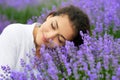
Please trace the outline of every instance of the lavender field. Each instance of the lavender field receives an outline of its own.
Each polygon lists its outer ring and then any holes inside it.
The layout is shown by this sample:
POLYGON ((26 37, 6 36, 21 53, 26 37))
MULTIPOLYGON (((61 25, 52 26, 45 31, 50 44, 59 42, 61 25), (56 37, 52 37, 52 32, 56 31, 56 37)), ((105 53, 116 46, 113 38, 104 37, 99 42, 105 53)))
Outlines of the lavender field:
POLYGON ((23 23, 30 24, 36 22, 43 22, 44 18, 48 15, 50 11, 53 11, 60 7, 63 7, 69 5, 74 5, 86 12, 90 19, 90 20, 92 35, 85 35, 80 32, 84 40, 84 44, 80 45, 79 44, 79 48, 75 47, 73 42, 66 41, 66 45, 62 47, 58 47, 55 49, 46 49, 45 46, 42 46, 41 51, 41 58, 37 58, 34 56, 34 49, 33 51, 33 55, 27 55, 30 59, 29 63, 24 62, 24 60, 21 60, 21 66, 23 67, 23 71, 11 71, 9 67, 7 66, 2 66, 2 70, 3 69, 5 73, 4 75, 0 75, 0 80, 120 80, 120 0, 50 0, 0 0, 0 34, 4 28, 9 24, 18 22, 19 23, 23 23), (36 69, 33 68, 36 63, 37 65, 36 69))

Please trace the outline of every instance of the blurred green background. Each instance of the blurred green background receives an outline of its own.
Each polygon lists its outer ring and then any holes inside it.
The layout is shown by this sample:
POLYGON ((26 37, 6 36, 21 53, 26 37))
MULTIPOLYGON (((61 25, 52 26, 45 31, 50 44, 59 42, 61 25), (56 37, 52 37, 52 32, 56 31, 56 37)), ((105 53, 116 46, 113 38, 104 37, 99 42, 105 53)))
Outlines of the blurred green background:
POLYGON ((8 6, 10 7, 2 7, 4 6, 0 5, 0 15, 4 15, 8 18, 7 19, 13 22, 26 23, 28 19, 32 18, 34 16, 40 16, 41 15, 44 8, 51 10, 52 9, 52 5, 53 6, 59 7, 61 3, 61 2, 66 1, 68 0, 41 0, 41 3, 39 5, 35 6, 28 6, 23 9, 19 10, 13 7, 8 6))

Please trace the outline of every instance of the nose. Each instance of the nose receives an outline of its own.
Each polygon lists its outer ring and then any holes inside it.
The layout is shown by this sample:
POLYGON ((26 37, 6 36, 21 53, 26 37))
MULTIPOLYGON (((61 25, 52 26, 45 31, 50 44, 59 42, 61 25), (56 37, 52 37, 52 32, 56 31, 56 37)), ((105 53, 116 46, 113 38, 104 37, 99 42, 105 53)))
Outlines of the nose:
POLYGON ((57 38, 58 32, 59 31, 49 31, 51 32, 47 32, 46 35, 46 39, 48 40, 52 39, 53 40, 56 36, 57 38))

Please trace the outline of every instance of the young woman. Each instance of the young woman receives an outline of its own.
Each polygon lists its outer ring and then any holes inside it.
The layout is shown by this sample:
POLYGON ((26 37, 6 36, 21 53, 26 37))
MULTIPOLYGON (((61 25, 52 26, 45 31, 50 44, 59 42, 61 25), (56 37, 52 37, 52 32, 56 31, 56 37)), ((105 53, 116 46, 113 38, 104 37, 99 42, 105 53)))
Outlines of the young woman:
POLYGON ((67 40, 69 41, 73 41, 76 46, 77 46, 83 43, 83 41, 81 37, 79 32, 82 31, 83 33, 87 33, 88 30, 90 33, 90 28, 88 16, 82 11, 78 8, 74 6, 70 5, 72 6, 69 6, 62 8, 55 12, 53 12, 49 14, 44 22, 45 23, 43 23, 39 25, 35 23, 31 25, 27 24, 19 24, 17 23, 8 25, 3 31, 0 36, 0 65, 8 65, 13 69, 19 70, 20 68, 20 60, 21 58, 27 61, 28 60, 26 57, 26 53, 32 53, 32 49, 35 49, 36 51, 36 56, 40 57, 40 48, 42 44, 43 44, 52 48, 53 47, 57 44, 58 46, 62 46, 65 45, 65 41, 67 40), (51 42, 52 40, 52 44, 51 42))

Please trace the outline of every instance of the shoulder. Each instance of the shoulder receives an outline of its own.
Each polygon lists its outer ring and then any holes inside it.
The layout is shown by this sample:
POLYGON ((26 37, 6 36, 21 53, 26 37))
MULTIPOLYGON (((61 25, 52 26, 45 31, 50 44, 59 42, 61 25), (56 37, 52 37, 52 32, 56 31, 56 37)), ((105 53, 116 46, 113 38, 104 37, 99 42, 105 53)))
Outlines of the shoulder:
POLYGON ((17 32, 22 29, 21 25, 22 27, 22 24, 16 23, 14 24, 10 24, 4 28, 3 32, 0 34, 7 34, 7 33, 11 34, 12 33, 17 32))
POLYGON ((16 23, 12 23, 14 24, 10 24, 7 26, 6 27, 4 30, 5 30, 12 29, 10 30, 15 29, 20 27, 26 24, 16 23))
POLYGON ((15 34, 13 35, 20 34, 24 34, 24 32, 26 32, 30 30, 32 31, 33 27, 34 29, 35 23, 33 24, 25 24, 17 23, 13 23, 15 24, 10 24, 7 26, 6 27, 1 34, 1 35, 4 34, 15 34))
POLYGON ((37 23, 29 24, 25 24, 17 23, 13 23, 15 24, 11 24, 6 27, 1 34, 0 37, 4 37, 9 38, 7 37, 14 39, 16 39, 19 40, 17 39, 21 40, 19 39, 24 38, 31 37, 35 26, 36 24, 37 23))
POLYGON ((3 32, 6 31, 12 31, 24 29, 23 27, 27 25, 27 24, 15 23, 14 24, 10 24, 7 26, 6 27, 3 31, 3 32))

